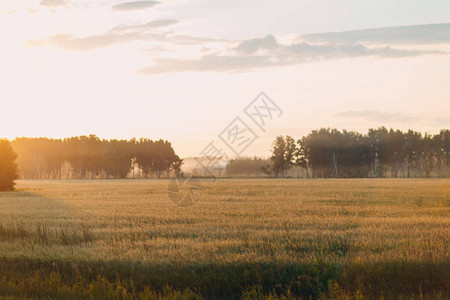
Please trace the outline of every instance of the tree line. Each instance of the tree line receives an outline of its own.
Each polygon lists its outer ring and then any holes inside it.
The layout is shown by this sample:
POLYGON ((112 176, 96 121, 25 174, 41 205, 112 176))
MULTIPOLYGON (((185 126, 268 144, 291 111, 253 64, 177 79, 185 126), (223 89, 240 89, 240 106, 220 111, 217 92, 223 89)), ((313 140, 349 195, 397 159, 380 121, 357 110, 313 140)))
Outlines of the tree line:
POLYGON ((175 152, 170 142, 163 140, 154 141, 146 138, 126 140, 110 140, 100 139, 94 135, 60 139, 38 138, 17 138, 12 141, 12 147, 17 154, 17 161, 19 178, 26 179, 64 179, 121 178, 132 177, 139 178, 158 178, 167 177, 179 173, 182 161, 175 152))
POLYGON ((318 178, 351 178, 402 177, 406 178, 431 177, 450 177, 450 130, 442 130, 436 135, 424 134, 411 130, 405 132, 381 127, 377 129, 371 129, 365 134, 350 131, 324 128, 312 132, 296 141, 290 136, 278 136, 272 146, 271 163, 262 168, 266 173, 279 177, 285 177, 288 170, 297 166, 305 169, 307 177, 318 178))
MULTIPOLYGON (((226 168, 226 175, 234 177, 243 176, 269 176, 284 177, 291 176, 318 178, 354 178, 401 177, 408 178, 431 177, 450 177, 450 130, 445 129, 434 135, 424 134, 411 130, 405 132, 381 127, 377 129, 369 129, 366 134, 350 131, 325 128, 316 130, 297 140, 289 136, 278 136, 272 146, 272 155, 269 159, 259 158, 239 158, 230 160, 226 168)), ((146 138, 126 140, 102 140, 94 135, 60 139, 38 138, 16 138, 11 142, 5 139, 0 139, 0 190, 13 190, 15 179, 80 179, 103 178, 164 178, 172 176, 180 176, 182 161, 175 152, 170 142, 163 140, 154 141, 146 138)))

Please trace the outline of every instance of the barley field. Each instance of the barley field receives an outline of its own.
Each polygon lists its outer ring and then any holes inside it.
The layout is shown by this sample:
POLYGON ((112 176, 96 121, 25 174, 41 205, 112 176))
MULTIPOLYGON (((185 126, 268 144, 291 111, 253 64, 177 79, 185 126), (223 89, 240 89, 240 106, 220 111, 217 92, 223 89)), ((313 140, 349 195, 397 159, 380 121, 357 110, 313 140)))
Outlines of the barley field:
POLYGON ((14 299, 280 299, 450 299, 450 179, 331 179, 327 180, 265 179, 228 179, 215 182, 201 181, 201 196, 198 202, 188 207, 177 207, 167 197, 167 180, 128 180, 18 181, 16 192, 0 193, 0 297, 14 299))

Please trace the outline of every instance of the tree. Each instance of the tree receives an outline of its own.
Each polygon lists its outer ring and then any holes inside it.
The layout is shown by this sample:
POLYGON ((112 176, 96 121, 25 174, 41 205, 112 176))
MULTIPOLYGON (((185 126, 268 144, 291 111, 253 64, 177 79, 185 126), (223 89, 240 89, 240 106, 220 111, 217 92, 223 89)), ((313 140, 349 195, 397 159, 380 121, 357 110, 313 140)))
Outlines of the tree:
POLYGON ((109 141, 103 141, 103 149, 102 168, 105 173, 107 178, 113 177, 116 178, 126 178, 131 168, 131 164, 133 157, 131 150, 131 147, 135 145, 125 140, 111 140, 109 141))
POLYGON ((64 138, 63 139, 33 138, 17 138, 11 143, 14 150, 18 155, 18 166, 20 177, 30 179, 51 179, 74 178, 83 179, 106 178, 126 178, 130 172, 138 166, 144 177, 167 177, 173 174, 180 174, 182 161, 176 154, 170 143, 164 140, 154 141, 149 139, 113 140, 103 140, 94 135, 64 138))
POLYGON ((0 139, 0 191, 10 191, 14 190, 15 183, 14 180, 18 178, 17 171, 17 165, 15 161, 17 157, 16 153, 14 152, 12 147, 10 141, 5 139, 0 139))
POLYGON ((284 137, 279 135, 275 140, 272 147, 272 155, 271 159, 273 164, 272 165, 272 170, 276 177, 280 176, 285 177, 288 170, 295 165, 295 155, 297 151, 295 141, 292 137, 288 136, 284 137))
POLYGON ((435 143, 437 160, 437 167, 438 177, 446 177, 446 172, 450 167, 450 130, 441 130, 439 134, 435 135, 433 139, 434 139, 435 143))
POLYGON ((399 130, 387 130, 384 126, 377 129, 369 129, 367 135, 344 130, 341 132, 336 129, 326 129, 314 130, 309 134, 297 141, 299 147, 296 154, 296 161, 297 165, 311 171, 313 177, 325 178, 330 177, 340 177, 344 178, 361 177, 447 177, 449 168, 450 144, 450 130, 443 130, 438 134, 433 136, 429 134, 422 135, 421 133, 410 130, 405 133, 399 130))
POLYGON ((310 155, 309 154, 309 149, 307 146, 307 141, 306 137, 302 137, 304 138, 298 140, 297 142, 298 146, 297 150, 295 154, 296 159, 295 164, 300 167, 305 169, 306 170, 306 174, 308 178, 310 177, 309 172, 309 163, 308 159, 310 155))

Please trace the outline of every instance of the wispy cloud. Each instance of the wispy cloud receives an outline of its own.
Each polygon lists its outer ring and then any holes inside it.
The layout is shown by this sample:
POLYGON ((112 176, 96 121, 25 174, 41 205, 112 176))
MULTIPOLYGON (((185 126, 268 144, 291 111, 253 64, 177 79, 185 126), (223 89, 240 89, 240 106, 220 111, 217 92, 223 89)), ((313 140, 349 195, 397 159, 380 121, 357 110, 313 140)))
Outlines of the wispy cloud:
POLYGON ((125 2, 117 4, 112 6, 111 9, 115 11, 124 11, 141 10, 151 8, 161 3, 158 1, 134 1, 132 2, 125 2))
POLYGON ((355 119, 359 119, 371 122, 386 122, 403 123, 417 121, 418 118, 410 116, 405 115, 401 113, 395 112, 396 113, 382 111, 368 110, 364 110, 360 111, 346 111, 336 114, 334 117, 355 119))
MULTIPOLYGON (((296 41, 286 42, 280 42, 274 35, 237 41, 227 41, 206 37, 198 37, 177 34, 172 32, 158 33, 154 30, 178 24, 179 20, 164 19, 133 26, 125 25, 119 25, 102 34, 80 37, 64 34, 55 35, 40 39, 29 41, 29 45, 53 45, 60 48, 71 50, 85 51, 121 43, 126 43, 138 40, 153 42, 204 46, 208 43, 221 42, 220 48, 210 51, 208 55, 199 51, 196 57, 188 59, 158 58, 153 60, 152 64, 137 71, 142 74, 155 74, 181 72, 242 72, 273 67, 298 65, 317 61, 347 58, 368 57, 396 58, 435 54, 448 54, 445 52, 428 48, 419 50, 414 48, 411 44, 425 44, 450 43, 450 24, 437 24, 371 29, 344 32, 302 35, 296 41)), ((159 2, 155 1, 124 2, 118 5, 137 7, 144 2, 159 2)))
POLYGON ((432 53, 442 53, 438 51, 421 51, 397 49, 388 46, 380 47, 368 47, 360 43, 342 44, 335 43, 317 44, 304 42, 287 44, 279 44, 274 36, 270 35, 263 38, 246 40, 242 42, 235 48, 236 52, 244 54, 254 54, 260 52, 269 53, 276 56, 281 59, 287 57, 302 61, 317 58, 328 59, 346 57, 371 56, 392 57, 413 56, 432 53))
POLYGON ((422 51, 398 49, 387 46, 381 47, 367 47, 361 44, 312 44, 303 42, 299 43, 283 44, 278 43, 274 36, 269 35, 263 38, 251 39, 240 42, 229 55, 207 55, 194 60, 177 60, 173 59, 157 60, 156 64, 139 70, 140 74, 153 74, 177 72, 185 72, 189 71, 194 72, 204 71, 217 72, 236 72, 249 71, 262 68, 280 66, 295 65, 307 63, 312 61, 356 57, 372 56, 381 57, 405 57, 429 54, 442 53, 437 51, 422 51))
POLYGON ((125 43, 140 40, 147 40, 160 41, 165 39, 164 35, 153 33, 152 30, 157 28, 166 27, 178 23, 178 20, 156 20, 141 25, 131 26, 117 26, 102 34, 83 37, 75 37, 71 35, 63 34, 54 35, 46 38, 31 40, 27 44, 35 46, 52 45, 63 49, 79 51, 85 51, 98 48, 106 47, 115 44, 125 43))
POLYGON ((94 49, 106 47, 111 45, 131 42, 139 40, 151 42, 157 42, 187 45, 196 45, 217 42, 225 42, 219 39, 186 35, 179 35, 172 32, 156 33, 155 30, 177 24, 181 21, 178 20, 166 19, 152 21, 139 25, 119 25, 112 28, 106 32, 100 34, 81 37, 76 37, 69 34, 58 34, 46 37, 27 41, 27 44, 31 46, 41 46, 52 45, 62 49, 78 51, 86 51, 94 49))
POLYGON ((66 4, 68 2, 65 0, 41 0, 40 5, 42 6, 53 7, 62 6, 66 4))
POLYGON ((178 20, 168 19, 163 19, 161 20, 156 20, 145 23, 141 25, 128 26, 124 25, 120 25, 115 27, 110 30, 112 32, 121 32, 140 31, 144 31, 159 28, 166 27, 179 23, 179 21, 178 20))
POLYGON ((170 35, 170 39, 169 37, 166 41, 177 44, 194 45, 217 42, 224 42, 224 40, 214 38, 202 37, 193 36, 187 35, 170 35))
POLYGON ((427 44, 450 43, 450 24, 447 23, 443 24, 433 24, 406 26, 378 28, 341 32, 333 32, 301 35, 300 38, 307 42, 334 43, 354 43, 369 42, 385 44, 427 44))
POLYGON ((408 125, 413 123, 416 124, 424 124, 428 125, 433 126, 445 127, 450 125, 450 118, 446 117, 433 117, 431 118, 427 116, 414 116, 408 115, 398 112, 390 112, 374 110, 362 110, 358 111, 352 110, 344 111, 334 115, 334 117, 352 120, 353 123, 357 120, 370 123, 389 124, 404 124, 408 125))
POLYGON ((269 57, 261 56, 229 56, 207 55, 197 60, 187 60, 165 59, 161 59, 157 60, 155 65, 150 66, 138 70, 138 74, 156 74, 180 72, 221 72, 242 71, 265 67, 271 64, 269 57))
POLYGON ((252 54, 256 53, 259 49, 266 50, 274 50, 278 48, 279 46, 277 42, 275 37, 273 35, 269 35, 263 38, 250 39, 243 41, 235 48, 236 52, 243 54, 252 54))
POLYGON ((365 57, 407 57, 432 54, 448 54, 439 50, 419 50, 409 47, 396 47, 417 44, 427 44, 450 43, 450 24, 430 24, 426 25, 381 28, 352 31, 302 35, 299 42, 287 43, 279 43, 274 35, 240 41, 228 55, 213 55, 203 56, 193 60, 159 60, 153 65, 139 70, 140 73, 151 74, 192 71, 232 72, 247 71, 262 68, 278 66, 296 65, 314 61, 344 58, 365 57))
POLYGON ((78 38, 71 35, 61 34, 55 35, 42 39, 31 40, 27 43, 30 45, 37 46, 52 45, 64 49, 78 51, 83 51, 106 47, 114 44, 118 44, 143 39, 146 37, 143 34, 134 32, 135 33, 117 34, 109 32, 104 34, 78 38))

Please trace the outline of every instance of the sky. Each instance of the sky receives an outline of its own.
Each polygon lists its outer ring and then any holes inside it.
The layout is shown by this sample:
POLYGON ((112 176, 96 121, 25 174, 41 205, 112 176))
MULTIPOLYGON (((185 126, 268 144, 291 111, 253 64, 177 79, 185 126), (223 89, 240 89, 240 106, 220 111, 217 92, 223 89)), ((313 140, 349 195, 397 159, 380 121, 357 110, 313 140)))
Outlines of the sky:
POLYGON ((0 2, 0 136, 12 139, 19 136, 59 138, 73 136, 95 134, 102 139, 144 137, 170 140, 181 157, 198 156, 212 142, 230 156, 269 156, 272 142, 277 135, 290 135, 297 139, 315 129, 328 127, 366 132, 368 128, 384 127, 433 133, 450 127, 450 2, 446 0, 420 1, 404 0, 322 0, 242 1, 170 0, 166 1, 52 0, 20 1, 7 0, 0 2), (223 133, 234 126, 237 119, 254 137, 245 149, 236 150, 223 133), (257 97, 263 91, 267 97, 265 101, 278 110, 266 110, 264 127, 258 126, 258 116, 247 111, 262 101, 257 97))

